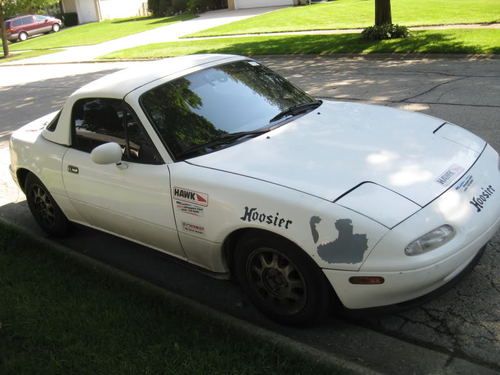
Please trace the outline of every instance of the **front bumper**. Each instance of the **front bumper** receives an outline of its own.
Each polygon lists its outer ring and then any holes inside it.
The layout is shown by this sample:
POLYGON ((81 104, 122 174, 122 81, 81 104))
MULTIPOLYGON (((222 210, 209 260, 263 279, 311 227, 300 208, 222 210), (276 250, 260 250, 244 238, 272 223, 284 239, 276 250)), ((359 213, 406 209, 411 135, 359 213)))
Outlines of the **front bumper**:
POLYGON ((323 270, 345 307, 352 309, 369 308, 397 304, 423 296, 445 285, 461 273, 472 261, 483 247, 495 234, 500 228, 500 172, 498 168, 498 154, 488 145, 472 168, 456 183, 448 191, 386 234, 369 255, 359 272, 332 270, 323 270), (442 224, 451 224, 458 234, 452 240, 438 249, 416 256, 405 256, 404 249, 408 243, 442 224), (384 283, 379 285, 354 285, 349 282, 350 276, 380 276, 384 278, 384 283), (485 202, 480 210, 470 202, 490 185, 496 190, 485 202), (464 182, 472 176, 473 182, 464 190, 464 182))

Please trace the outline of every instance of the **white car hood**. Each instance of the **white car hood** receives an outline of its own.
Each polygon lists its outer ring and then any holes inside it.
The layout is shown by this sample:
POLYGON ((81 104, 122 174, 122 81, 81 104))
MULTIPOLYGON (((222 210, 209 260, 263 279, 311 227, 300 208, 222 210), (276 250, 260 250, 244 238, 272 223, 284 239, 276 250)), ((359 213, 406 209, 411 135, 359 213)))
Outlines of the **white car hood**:
POLYGON ((189 160, 192 164, 247 176, 292 188, 333 202, 352 189, 365 182, 371 182, 398 193, 420 206, 424 206, 443 192, 463 175, 478 158, 485 146, 485 142, 468 131, 433 117, 380 106, 350 103, 325 101, 318 109, 263 135, 222 150, 189 160))

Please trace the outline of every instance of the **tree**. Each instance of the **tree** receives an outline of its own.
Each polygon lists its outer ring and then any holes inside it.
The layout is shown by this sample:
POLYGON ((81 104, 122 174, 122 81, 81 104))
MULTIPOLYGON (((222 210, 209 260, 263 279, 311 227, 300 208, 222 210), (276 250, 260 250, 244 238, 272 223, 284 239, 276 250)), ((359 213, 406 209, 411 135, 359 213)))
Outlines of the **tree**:
POLYGON ((5 12, 4 11, 4 0, 0 0, 0 29, 3 48, 4 57, 8 57, 9 53, 9 51, 6 33, 5 27, 4 16, 5 12))
POLYGON ((5 23, 5 19, 21 13, 36 13, 60 1, 58 0, 0 0, 0 29, 3 49, 4 57, 7 57, 9 54, 9 50, 8 43, 6 35, 5 23))
POLYGON ((363 39, 374 41, 396 38, 406 38, 410 36, 409 30, 406 26, 398 25, 392 23, 391 6, 390 0, 375 0, 375 25, 366 28, 361 32, 363 39))
POLYGON ((380 26, 386 24, 392 24, 391 5, 390 0, 375 0, 375 24, 376 26, 380 26))

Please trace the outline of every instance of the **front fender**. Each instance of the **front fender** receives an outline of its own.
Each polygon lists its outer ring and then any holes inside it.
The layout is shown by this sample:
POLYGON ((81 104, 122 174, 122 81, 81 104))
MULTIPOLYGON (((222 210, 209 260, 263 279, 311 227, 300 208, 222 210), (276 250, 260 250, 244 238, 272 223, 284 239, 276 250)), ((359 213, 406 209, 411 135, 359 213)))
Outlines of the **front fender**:
POLYGON ((211 269, 215 263, 214 258, 220 259, 220 264, 223 268, 222 242, 233 232, 242 229, 259 229, 271 232, 288 239, 304 250, 321 268, 352 270, 358 270, 371 250, 389 229, 358 213, 307 193, 253 178, 210 168, 196 166, 186 162, 170 164, 173 206, 180 237, 186 252, 191 261, 211 269), (209 244, 218 244, 211 254, 207 254, 207 246, 194 246, 194 242, 209 244), (201 205, 191 199, 197 196, 189 193, 199 194, 206 202, 201 205))

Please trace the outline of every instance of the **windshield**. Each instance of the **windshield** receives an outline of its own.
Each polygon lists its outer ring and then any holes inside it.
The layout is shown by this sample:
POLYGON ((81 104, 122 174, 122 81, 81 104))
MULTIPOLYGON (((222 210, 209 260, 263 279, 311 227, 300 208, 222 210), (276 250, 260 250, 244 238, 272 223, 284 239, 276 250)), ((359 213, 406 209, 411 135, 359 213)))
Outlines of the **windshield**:
POLYGON ((157 87, 143 94, 140 100, 142 107, 165 144, 177 161, 184 158, 187 150, 198 149, 196 156, 216 150, 244 140, 249 137, 233 137, 233 143, 227 141, 229 135, 236 133, 245 133, 267 128, 274 117, 293 106, 316 102, 312 98, 280 76, 256 62, 245 60, 214 67, 190 74, 157 87), (226 141, 219 143, 213 141, 223 137, 226 141), (211 148, 196 147, 211 143, 211 148))

